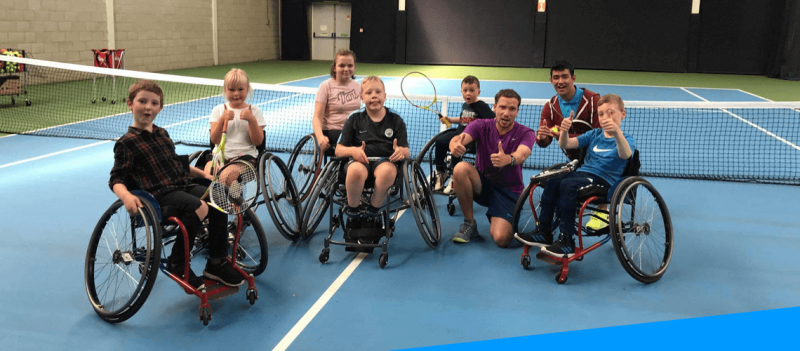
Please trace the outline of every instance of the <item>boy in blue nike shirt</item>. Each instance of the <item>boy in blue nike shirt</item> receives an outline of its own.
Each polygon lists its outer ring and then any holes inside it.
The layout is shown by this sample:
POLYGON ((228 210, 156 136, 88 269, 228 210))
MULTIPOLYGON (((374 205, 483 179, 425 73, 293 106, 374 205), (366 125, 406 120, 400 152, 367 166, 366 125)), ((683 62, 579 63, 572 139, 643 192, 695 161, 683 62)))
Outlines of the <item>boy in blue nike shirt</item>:
POLYGON ((619 182, 626 166, 635 149, 635 139, 620 129, 621 122, 626 116, 623 100, 617 95, 609 94, 601 97, 598 103, 598 115, 601 127, 587 132, 581 136, 571 138, 567 135, 572 123, 572 116, 562 120, 559 147, 566 150, 571 149, 587 148, 587 153, 582 166, 563 177, 555 177, 548 180, 541 198, 541 212, 539 216, 540 226, 530 233, 521 233, 514 236, 526 245, 542 247, 543 253, 559 257, 574 254, 574 242, 575 220, 578 190, 584 186, 595 184, 610 188, 619 182), (560 227, 561 233, 554 243, 552 231, 548 226, 552 221, 557 208, 561 216, 560 227))

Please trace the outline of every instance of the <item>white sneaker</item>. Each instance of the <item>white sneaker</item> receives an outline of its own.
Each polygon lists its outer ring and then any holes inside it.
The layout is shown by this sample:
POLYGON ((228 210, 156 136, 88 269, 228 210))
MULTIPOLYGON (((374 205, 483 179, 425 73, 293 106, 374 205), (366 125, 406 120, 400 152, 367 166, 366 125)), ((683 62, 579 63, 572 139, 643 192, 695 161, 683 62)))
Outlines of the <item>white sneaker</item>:
POLYGON ((444 188, 443 193, 449 195, 453 193, 453 190, 452 183, 453 185, 452 178, 448 183, 446 187, 444 188))

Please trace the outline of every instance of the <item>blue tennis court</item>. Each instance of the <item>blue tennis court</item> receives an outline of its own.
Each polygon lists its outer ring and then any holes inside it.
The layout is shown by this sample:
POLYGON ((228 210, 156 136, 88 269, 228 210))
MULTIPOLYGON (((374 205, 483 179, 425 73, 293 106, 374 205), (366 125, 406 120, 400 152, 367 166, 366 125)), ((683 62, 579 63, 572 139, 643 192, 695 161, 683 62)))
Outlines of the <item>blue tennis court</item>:
MULTIPOLYGON (((410 214, 401 215, 390 248, 391 257, 385 270, 378 267, 377 254, 355 254, 333 246, 328 264, 318 262, 327 219, 310 239, 290 242, 279 235, 263 205, 256 212, 265 228, 269 244, 269 266, 256 280, 260 299, 251 307, 243 293, 212 303, 213 319, 206 328, 197 320, 198 299, 188 295, 161 274, 143 308, 132 319, 115 326, 98 319, 88 301, 83 281, 84 258, 90 234, 101 215, 116 198, 106 185, 113 160, 112 141, 14 135, 0 139, 0 189, 11 202, 4 212, 0 232, 0 264, 5 267, 0 297, 4 311, 0 326, 8 349, 158 349, 162 348, 311 350, 324 349, 402 349, 539 335, 529 341, 550 340, 546 334, 570 332, 559 344, 584 343, 599 327, 609 337, 596 341, 603 347, 619 346, 645 332, 655 344, 665 337, 657 323, 642 331, 634 325, 760 311, 790 308, 800 305, 798 216, 792 205, 800 194, 796 186, 648 177, 668 204, 674 225, 675 245, 671 267, 660 281, 646 286, 627 276, 609 244, 586 256, 585 260, 571 265, 569 283, 560 286, 552 280, 557 268, 534 260, 531 270, 523 270, 519 263, 522 248, 500 249, 489 238, 483 208, 475 207, 482 239, 458 246, 449 240, 463 219, 459 210, 452 218, 446 214, 444 197, 436 196, 443 231, 441 244, 435 251, 427 248, 410 214)), ((797 111, 788 111, 779 119, 761 120, 745 111, 729 110, 711 118, 729 118, 742 125, 731 144, 710 147, 701 140, 713 123, 688 131, 671 145, 653 144, 652 149, 675 147, 701 171, 710 157, 722 159, 728 168, 716 172, 796 170, 791 160, 757 156, 769 149, 798 151, 786 143, 797 145, 800 139, 779 132, 797 119, 797 111)), ((586 85, 599 93, 617 93, 627 100, 658 101, 764 101, 739 90, 586 85)), ((482 81, 483 98, 490 99, 499 87, 513 87, 527 99, 545 99, 553 95, 552 86, 545 83, 502 82, 482 81)), ((202 129, 208 124, 201 114, 191 119, 170 114, 168 105, 155 121, 163 126, 191 123, 202 129)), ((682 120, 661 119, 647 122, 646 128, 657 131, 696 123, 694 115, 682 120)), ((434 118, 414 118, 412 122, 427 132, 418 138, 426 142, 440 127, 434 118)), ((643 168, 671 168, 676 161, 660 155, 648 159, 642 154, 643 168)), ((458 80, 435 80, 439 95, 458 96, 458 80)), ((222 100, 214 96, 192 108, 209 111, 222 100)), ((290 133, 281 144, 290 147, 309 130, 290 133)), ((532 159, 559 154, 552 148, 533 150, 532 159)), ((285 107, 270 108, 264 99, 265 117, 286 113, 285 107)), ((711 333, 724 331, 725 321, 703 324, 711 333)), ((658 136, 634 134, 643 147, 658 136)), ((386 78, 388 94, 400 94, 392 90, 400 78, 386 78)), ((316 87, 322 77, 291 83, 316 87)), ((298 113, 298 123, 309 125, 311 113, 298 113)), ((189 153, 200 148, 178 145, 178 153, 189 153)), ((279 134, 280 124, 268 125, 267 133, 279 134)), ((407 103, 399 99, 392 107, 408 110, 407 103)), ((202 256, 192 261, 196 271, 204 264, 202 256)), ((633 116, 621 126, 636 129, 633 116)), ((130 114, 106 117, 130 121, 130 114)), ((314 104, 312 96, 293 103, 314 104)), ((489 348, 494 346, 478 343, 471 347, 489 348)), ((92 128, 89 123, 68 128, 92 128)), ((537 171, 525 170, 526 179, 537 171)), ((763 323, 791 322, 771 319, 763 323)))

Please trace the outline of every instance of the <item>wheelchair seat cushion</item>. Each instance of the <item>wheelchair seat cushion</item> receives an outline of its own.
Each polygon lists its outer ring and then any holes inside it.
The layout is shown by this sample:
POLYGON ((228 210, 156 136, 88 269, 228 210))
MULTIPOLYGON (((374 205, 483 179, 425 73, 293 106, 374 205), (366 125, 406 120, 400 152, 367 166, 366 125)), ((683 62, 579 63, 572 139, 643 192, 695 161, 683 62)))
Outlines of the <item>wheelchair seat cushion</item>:
POLYGON ((599 184, 593 183, 578 189, 578 194, 577 198, 580 203, 584 202, 589 198, 594 196, 598 197, 597 202, 607 203, 607 196, 609 191, 609 187, 599 184))

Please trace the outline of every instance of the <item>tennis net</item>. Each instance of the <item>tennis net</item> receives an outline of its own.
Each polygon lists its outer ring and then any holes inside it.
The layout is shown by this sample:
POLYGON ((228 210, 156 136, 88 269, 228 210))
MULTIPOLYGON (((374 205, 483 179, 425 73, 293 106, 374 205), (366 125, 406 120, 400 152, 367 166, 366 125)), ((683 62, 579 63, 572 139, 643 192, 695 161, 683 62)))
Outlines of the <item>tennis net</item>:
MULTIPOLYGON (((632 102, 626 102, 627 117, 622 123, 622 129, 635 137, 640 154, 642 175, 682 178, 800 184, 800 102, 783 103, 763 102, 632 102)), ((125 102, 128 87, 138 79, 156 80, 165 91, 165 106, 156 119, 156 124, 167 129, 176 143, 203 146, 209 145, 209 116, 213 107, 223 102, 222 80, 208 79, 84 66, 21 58, 0 56, 0 64, 12 63, 17 66, 14 73, 0 73, 0 132, 35 135, 113 140, 124 134, 133 120, 125 102)), ((253 83, 254 96, 251 102, 262 110, 266 121, 267 149, 273 152, 289 152, 300 138, 310 132, 316 89, 253 83)), ((440 131, 441 125, 431 112, 412 107, 401 95, 390 95, 384 105, 403 117, 407 126, 412 157, 418 154, 427 142, 440 131)), ((564 161, 565 157, 553 142, 548 148, 535 147, 524 167, 540 169, 564 161)), ((523 99, 517 121, 536 130, 545 100, 523 99)), ((463 99, 459 97, 439 97, 436 108, 450 116, 459 116, 463 99)), ((433 98, 429 96, 413 96, 418 104, 427 105, 433 98)))

